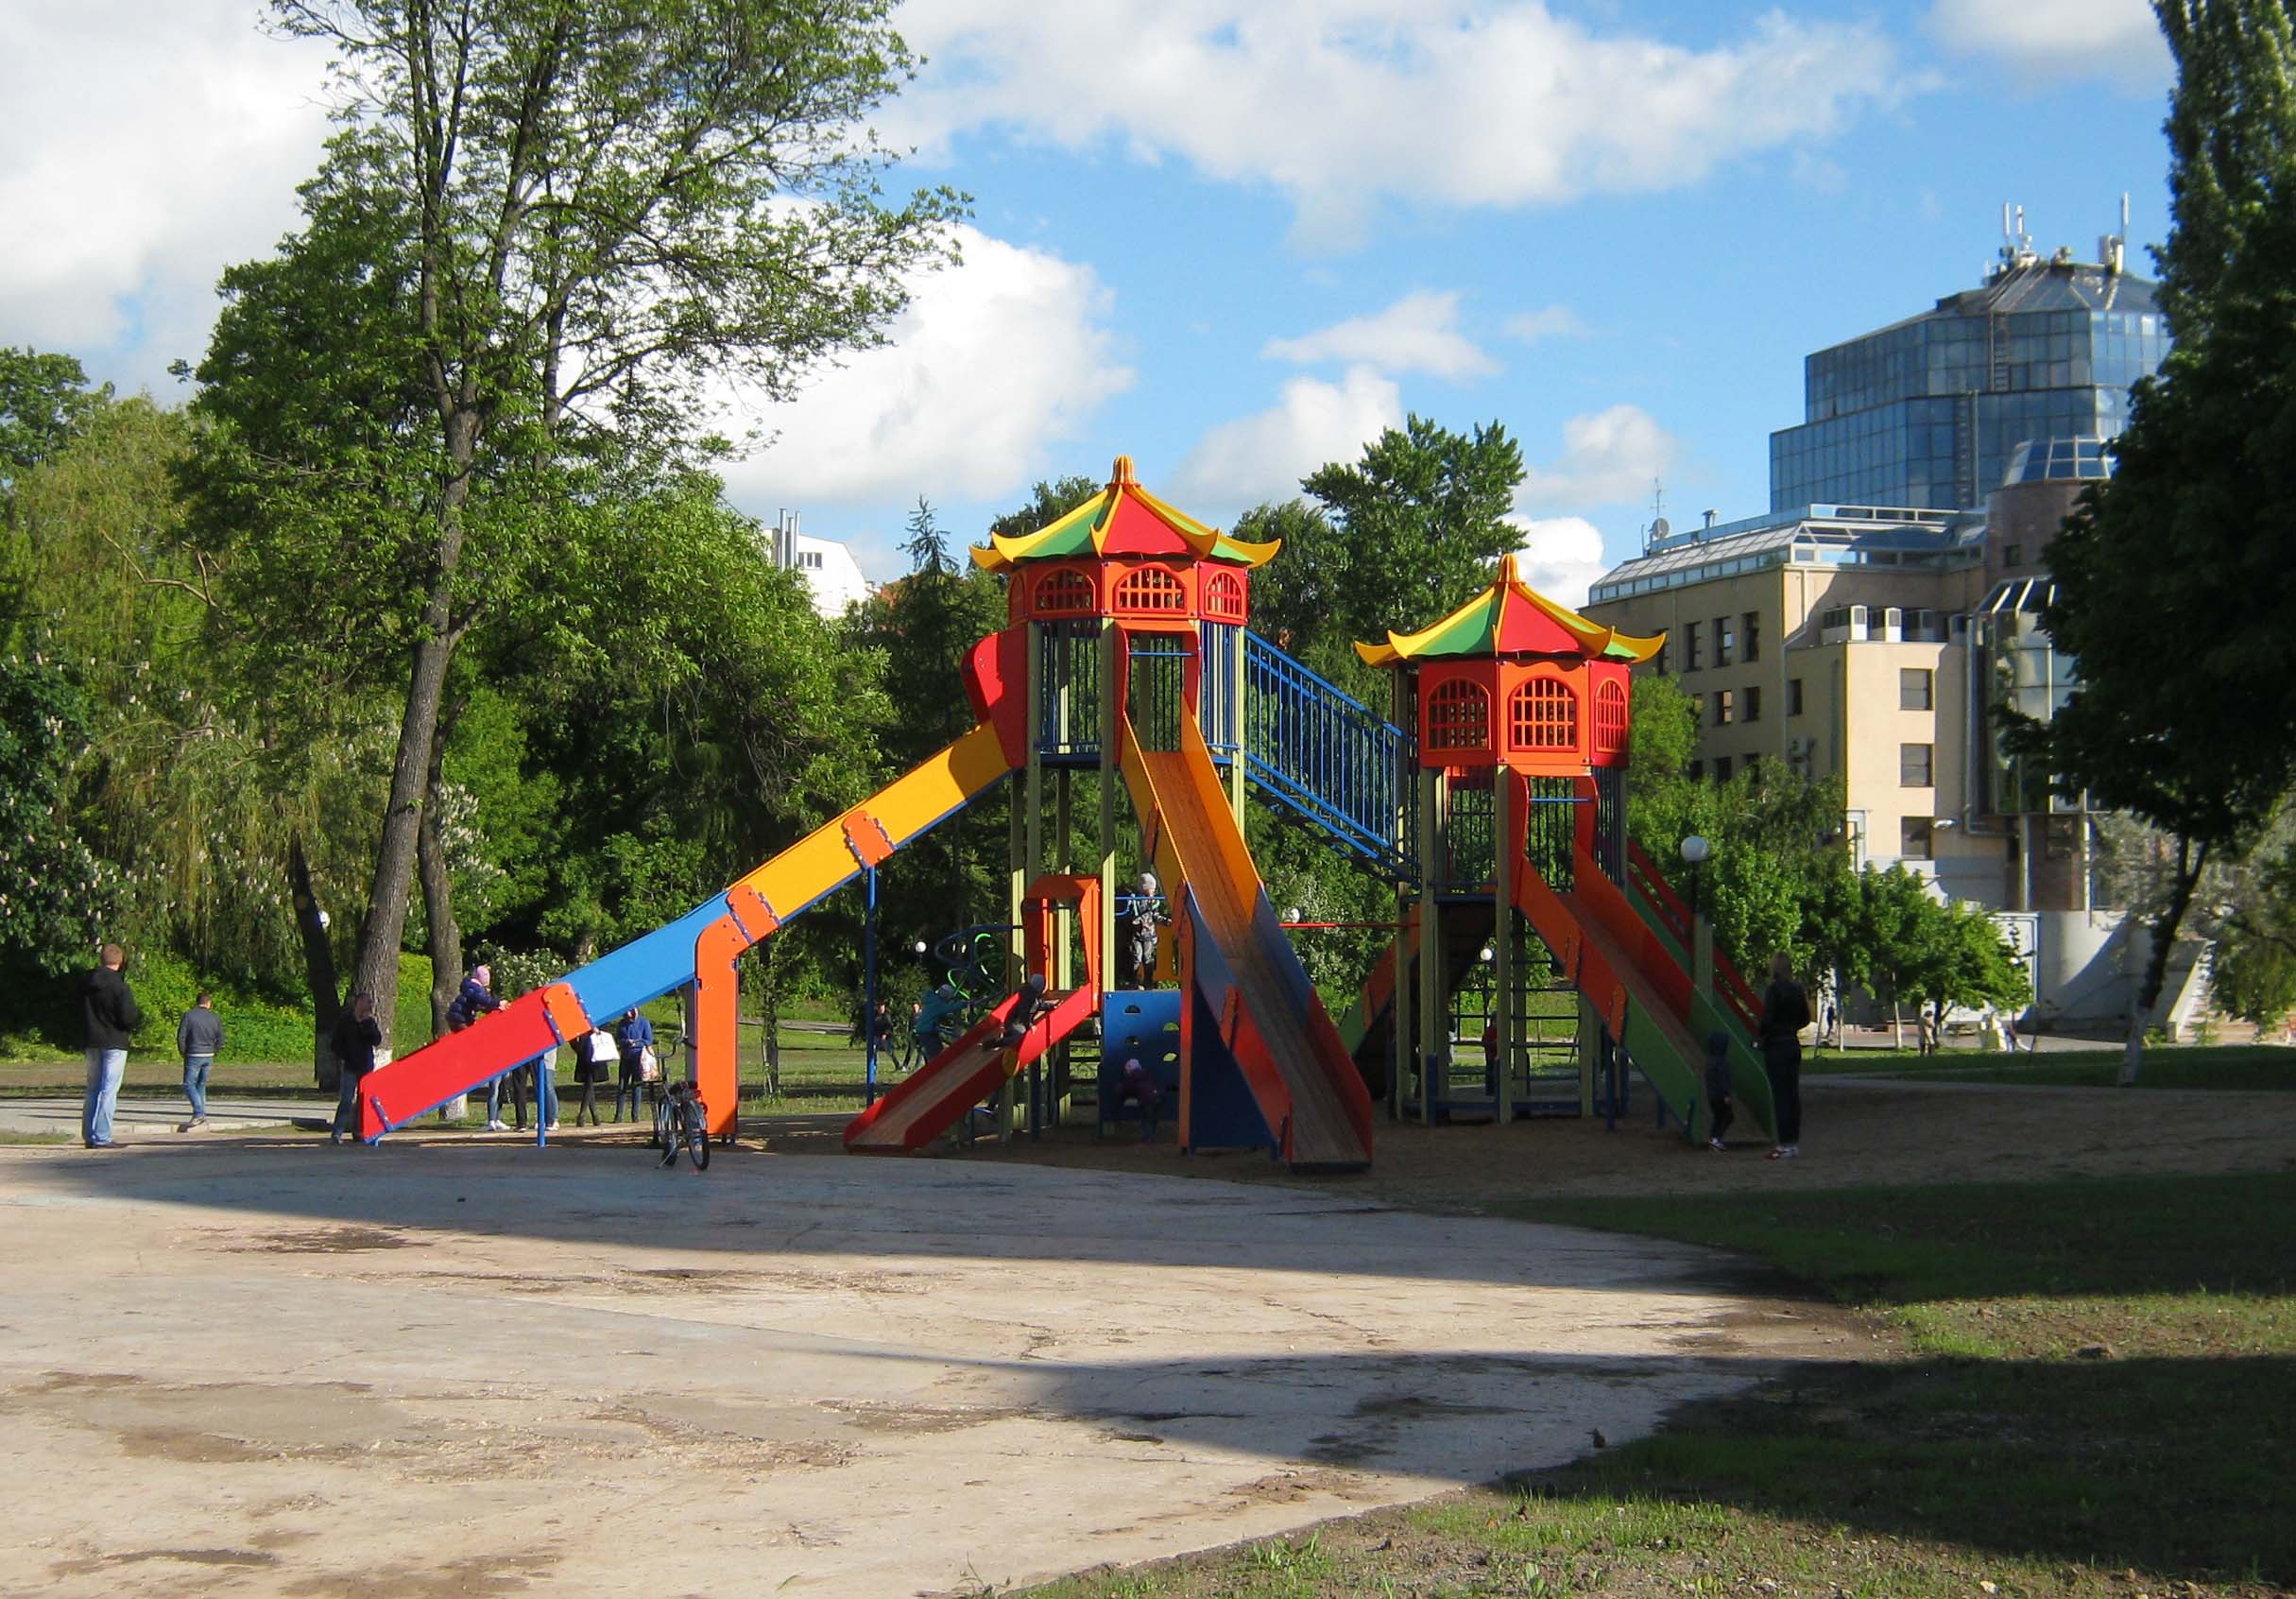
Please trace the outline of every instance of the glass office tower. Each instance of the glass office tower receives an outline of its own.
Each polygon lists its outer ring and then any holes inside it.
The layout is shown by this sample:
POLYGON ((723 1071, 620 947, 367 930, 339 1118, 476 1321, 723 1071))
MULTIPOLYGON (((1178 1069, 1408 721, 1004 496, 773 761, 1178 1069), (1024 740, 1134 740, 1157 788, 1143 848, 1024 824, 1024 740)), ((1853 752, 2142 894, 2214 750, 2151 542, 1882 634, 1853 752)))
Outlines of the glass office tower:
POLYGON ((1981 506, 2020 444, 2035 439, 2114 438, 2126 424, 2129 388, 2138 377, 2156 370, 2169 345, 2150 283, 2116 269, 2019 251, 2008 255, 1981 287, 1948 296, 1928 313, 1806 357, 1806 421, 1771 435, 1772 509, 1782 512, 1816 503, 1960 509, 1981 506))

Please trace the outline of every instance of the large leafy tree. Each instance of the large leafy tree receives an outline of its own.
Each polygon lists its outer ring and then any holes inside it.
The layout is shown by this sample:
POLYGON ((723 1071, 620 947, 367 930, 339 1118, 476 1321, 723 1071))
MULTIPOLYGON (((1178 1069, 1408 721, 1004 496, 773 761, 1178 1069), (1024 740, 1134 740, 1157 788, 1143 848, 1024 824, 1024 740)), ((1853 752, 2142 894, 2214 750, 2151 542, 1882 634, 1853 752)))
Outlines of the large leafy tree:
POLYGON ((304 195, 305 228, 275 258, 226 275, 227 308, 201 374, 215 441, 197 482, 208 538, 235 547, 257 635, 295 649, 293 675, 308 682, 385 660, 399 686, 397 737, 354 969, 387 1027, 439 722, 455 652, 506 601, 561 566, 598 464, 697 433, 704 387, 724 379, 761 398, 787 398, 822 356, 874 341, 903 300, 900 276, 939 252, 957 197, 922 193, 896 210, 878 199, 884 157, 862 129, 913 66, 881 0, 820 8, 745 0, 272 0, 283 30, 324 40, 338 52, 340 132, 304 195))
POLYGON ((2142 817, 2174 836, 2174 880, 2154 921, 2152 950, 2132 1023, 2124 1080, 2133 1078, 2141 1059, 2142 1021, 2159 998, 2168 950, 2212 855, 2241 849, 2296 777, 2296 571, 2287 558, 2287 530, 2296 518, 2296 23, 2284 0, 2157 0, 2155 8, 2178 69, 2168 122, 2173 229, 2158 255, 2162 305, 2176 342, 2158 377, 2137 385, 2111 481, 2093 491, 2050 549, 2059 590, 2046 620, 2060 646, 2079 659, 2082 685, 2049 725, 2022 733, 2066 787, 2142 817))
POLYGON ((1490 576, 1493 561, 1520 544, 1521 531, 1506 520, 1524 473, 1520 449, 1498 421, 1459 434, 1414 414, 1402 429, 1387 429, 1355 463, 1328 463, 1301 481, 1316 509, 1299 504, 1263 508, 1238 522, 1239 537, 1286 539, 1286 556, 1259 573, 1255 588, 1255 618, 1261 630, 1292 641, 1292 647, 1316 666, 1376 693, 1378 685, 1357 674, 1346 646, 1357 639, 1379 639, 1387 630, 1421 628, 1465 601, 1490 576))

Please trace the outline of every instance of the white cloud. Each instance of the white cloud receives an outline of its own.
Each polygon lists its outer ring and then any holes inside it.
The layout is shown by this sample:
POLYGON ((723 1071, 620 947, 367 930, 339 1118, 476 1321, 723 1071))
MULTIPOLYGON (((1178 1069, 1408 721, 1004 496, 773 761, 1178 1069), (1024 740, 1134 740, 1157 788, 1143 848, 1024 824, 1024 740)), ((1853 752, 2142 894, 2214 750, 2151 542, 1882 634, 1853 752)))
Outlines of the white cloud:
POLYGON ((1546 339, 1586 336, 1591 331, 1573 309, 1565 304, 1555 303, 1532 311, 1517 314, 1505 320, 1504 331, 1507 335, 1527 344, 1536 343, 1546 339))
POLYGON ((1340 362, 1367 366, 1391 373, 1417 371, 1453 380, 1494 374, 1500 369, 1489 355, 1457 330, 1458 292, 1415 291, 1373 316, 1350 318, 1299 337, 1269 339, 1260 354, 1298 364, 1340 362))
POLYGON ((1130 387, 1135 374, 1116 359, 1107 319, 1112 298, 1090 267, 966 228, 956 230, 964 265, 914 280, 911 303, 888 329, 891 345, 856 353, 814 380, 796 402, 742 412, 733 422, 772 431, 775 440, 725 473, 730 499, 754 513, 770 515, 779 507, 909 499, 993 499, 1023 485, 1044 465, 1046 447, 1071 435, 1103 401, 1130 387))
POLYGON ((1676 456, 1679 441, 1641 407, 1622 403, 1601 411, 1576 416, 1564 422, 1564 453, 1558 460, 1528 472, 1519 495, 1524 504, 1544 507, 1585 507, 1634 501, 1649 496, 1653 479, 1661 475, 1676 456))
POLYGON ((2014 71, 2051 79, 2101 76, 2133 89, 2156 89, 2169 77, 2169 56, 2149 0, 1935 0, 1928 22, 1932 32, 1950 48, 1967 54, 1994 57, 2014 71))
POLYGON ((1287 500, 1299 494, 1299 480, 1332 460, 1357 460, 1366 444, 1387 429, 1404 424, 1398 386, 1366 367, 1350 368, 1336 384, 1302 376, 1285 384, 1278 403, 1268 410, 1217 425, 1207 432, 1174 472, 1170 497, 1194 513, 1223 522, 1260 502, 1287 500))
POLYGON ((1148 163, 1174 158, 1212 180, 1275 187, 1293 200, 1302 234, 1319 242, 1352 242, 1379 202, 1502 208, 1564 201, 1585 194, 1666 190, 1692 183, 1724 162, 1827 136, 1869 105, 1890 103, 1907 90, 1886 36, 1876 26, 1801 21, 1773 11, 1732 42, 1697 49, 1556 16, 1539 0, 1121 0, 1051 7, 1040 0, 906 0, 896 22, 931 64, 881 121, 890 139, 942 152, 956 134, 991 129, 1071 149, 1113 149, 1148 163))
POLYGON ((223 266, 265 254, 299 219, 294 186, 315 170, 325 133, 323 47, 266 37, 256 29, 259 9, 244 0, 173 0, 163 7, 113 0, 23 0, 0 8, 0 213, 8 220, 8 247, 0 251, 0 342, 72 352, 96 374, 132 385, 161 383, 167 361, 202 355, 215 308, 213 288, 223 266))
POLYGON ((1522 530, 1525 539, 1518 552, 1518 571, 1533 589, 1564 605, 1576 609, 1585 606, 1590 586, 1609 569, 1601 531, 1591 523, 1575 515, 1540 519, 1516 514, 1504 519, 1522 530))

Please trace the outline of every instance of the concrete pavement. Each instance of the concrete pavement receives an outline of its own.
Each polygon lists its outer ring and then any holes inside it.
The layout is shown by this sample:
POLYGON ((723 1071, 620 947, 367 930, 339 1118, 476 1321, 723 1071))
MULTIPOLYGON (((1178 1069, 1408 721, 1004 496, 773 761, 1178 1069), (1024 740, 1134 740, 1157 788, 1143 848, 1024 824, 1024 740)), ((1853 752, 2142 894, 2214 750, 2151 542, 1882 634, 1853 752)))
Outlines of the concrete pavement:
POLYGON ((1761 1330, 1786 1314, 1733 1293, 1710 1255, 1641 1240, 1389 1210, 1328 1192, 988 1163, 724 1154, 708 1174, 659 1169, 642 1148, 465 1142, 335 1148, 188 1139, 102 1155, 40 1146, 0 1150, 0 1416, 22 1459, 0 1547, 0 1592, 431 1596, 535 1589, 586 1594, 938 1594, 1216 1545, 1572 1457, 1598 1427, 1613 1440, 1649 1431, 1676 1403, 1734 1389, 1773 1367, 1761 1330))
MULTIPOLYGON (((208 1134, 272 1130, 300 1118, 325 1120, 333 1116, 333 1104, 315 1100, 225 1100, 210 1095, 208 1134)), ((78 1140, 81 1128, 82 1099, 77 1095, 30 1098, 0 1098, 0 1132, 18 1134, 61 1134, 78 1140)), ((176 1132, 190 1114, 187 1102, 180 1093, 165 1097, 121 1098, 115 1106, 113 1136, 119 1142, 201 1136, 176 1132)))

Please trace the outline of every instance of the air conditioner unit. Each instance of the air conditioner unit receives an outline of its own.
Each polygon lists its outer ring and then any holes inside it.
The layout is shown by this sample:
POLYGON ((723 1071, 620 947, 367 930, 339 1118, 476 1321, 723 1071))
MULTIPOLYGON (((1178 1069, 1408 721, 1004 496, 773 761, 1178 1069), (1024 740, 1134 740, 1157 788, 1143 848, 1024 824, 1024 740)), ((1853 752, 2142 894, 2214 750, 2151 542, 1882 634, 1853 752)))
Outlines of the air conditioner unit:
POLYGON ((1854 605, 1849 608, 1850 613, 1850 640, 1862 641, 1868 639, 1870 631, 1870 609, 1862 605, 1854 605))
POLYGON ((1882 612, 1882 642, 1902 642, 1904 635, 1904 614, 1901 609, 1893 606, 1882 612))

